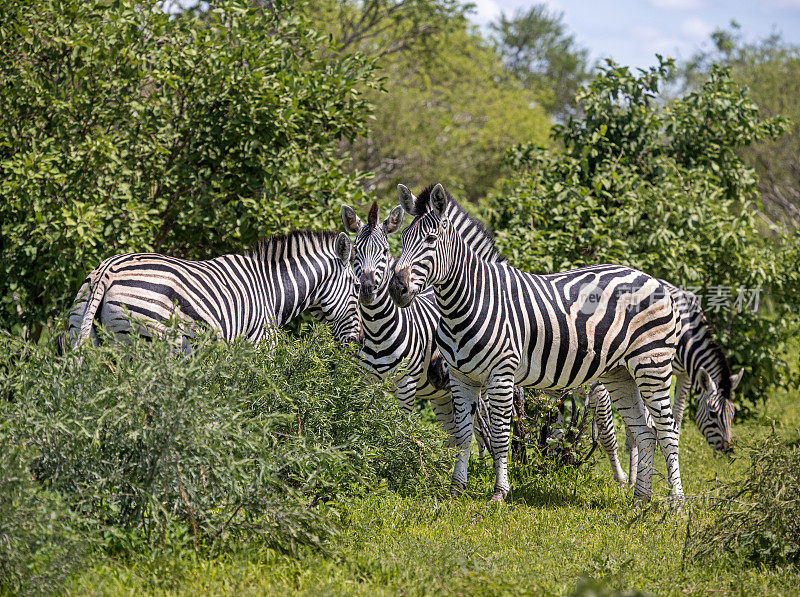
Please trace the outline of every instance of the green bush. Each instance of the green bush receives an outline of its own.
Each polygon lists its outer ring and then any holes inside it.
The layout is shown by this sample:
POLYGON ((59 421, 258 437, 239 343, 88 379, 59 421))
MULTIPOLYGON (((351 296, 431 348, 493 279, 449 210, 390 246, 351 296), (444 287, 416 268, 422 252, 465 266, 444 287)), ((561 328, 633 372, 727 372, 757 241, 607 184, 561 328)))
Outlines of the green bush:
POLYGON ((30 470, 47 490, 57 493, 87 527, 105 533, 110 548, 129 552, 144 544, 151 546, 194 544, 198 549, 217 551, 245 537, 279 549, 292 550, 301 545, 317 545, 336 527, 319 504, 351 492, 365 492, 383 483, 400 492, 437 492, 445 487, 450 458, 444 449, 442 431, 401 414, 385 386, 368 384, 351 353, 340 352, 327 330, 318 327, 300 339, 281 335, 271 350, 242 341, 229 344, 200 339, 191 355, 175 351, 168 340, 149 342, 135 336, 127 344, 111 343, 57 359, 42 348, 4 336, 0 342, 0 362, 10 364, 0 376, 0 389, 13 397, 0 407, 6 438, 35 452, 30 470))
POLYGON ((359 89, 371 82, 372 63, 357 55, 337 56, 326 37, 307 25, 302 0, 261 3, 233 0, 214 3, 206 12, 164 13, 158 1, 118 0, 0 0, 0 326, 7 329, 21 322, 37 328, 68 307, 87 271, 113 253, 153 250, 187 258, 206 258, 241 249, 260 237, 294 228, 329 227, 333 210, 362 196, 355 176, 347 173, 337 144, 364 131, 370 108, 359 89))
POLYGON ((762 119, 745 92, 731 81, 728 71, 716 68, 702 87, 670 103, 659 97, 673 65, 663 61, 659 67, 634 75, 626 68, 609 64, 578 97, 583 115, 554 130, 562 149, 549 151, 530 145, 516 147, 509 155, 519 172, 489 204, 498 247, 514 265, 530 271, 546 273, 600 263, 628 264, 700 294, 702 305, 735 371, 744 366, 746 373, 736 395, 745 399, 741 413, 761 399, 768 387, 798 382, 789 378, 784 356, 785 341, 797 327, 796 237, 765 237, 759 215, 755 173, 738 158, 737 149, 750 143, 780 134, 784 123, 779 119, 762 119), (756 288, 761 309, 754 313, 756 288))
POLYGON ((756 564, 760 563, 777 566, 791 564, 800 566, 800 445, 785 443, 775 433, 764 440, 747 448, 750 464, 744 480, 724 485, 716 495, 711 497, 711 507, 718 512, 712 523, 687 534, 687 552, 701 559, 730 559, 738 563, 756 564))
POLYGON ((59 588, 64 579, 77 569, 87 553, 87 538, 78 536, 78 522, 59 497, 36 483, 26 466, 30 461, 30 454, 23 448, 8 441, 0 432, 0 594, 49 594, 59 588))

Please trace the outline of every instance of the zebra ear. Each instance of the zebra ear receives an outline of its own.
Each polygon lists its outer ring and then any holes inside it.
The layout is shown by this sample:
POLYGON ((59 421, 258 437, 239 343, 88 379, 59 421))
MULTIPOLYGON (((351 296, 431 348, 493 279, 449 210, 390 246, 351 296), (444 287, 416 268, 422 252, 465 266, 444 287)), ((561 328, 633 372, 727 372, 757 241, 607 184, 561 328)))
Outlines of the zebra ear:
POLYGON ((336 239, 335 246, 335 251, 337 256, 343 263, 348 264, 349 262, 352 249, 352 242, 346 233, 340 232, 336 239))
POLYGON ((400 205, 397 205, 390 213, 383 223, 383 227, 386 234, 390 234, 396 232, 401 225, 405 214, 404 208, 400 205))
POLYGON ((448 200, 446 192, 441 184, 437 184, 431 192, 431 204, 435 213, 440 217, 444 217, 446 211, 448 200))
POLYGON ((705 368, 701 368, 699 372, 699 382, 700 388, 703 393, 710 394, 716 390, 716 385, 712 380, 710 375, 705 368))
POLYGON ((731 391, 735 390, 738 386, 743 376, 744 371, 743 367, 738 373, 731 376, 731 391))
POLYGON ((350 232, 357 234, 364 225, 353 209, 346 205, 342 205, 341 212, 341 216, 345 229, 350 232))
POLYGON ((405 186, 401 184, 398 184, 398 197, 400 204, 407 213, 414 215, 415 211, 416 198, 410 190, 405 186))

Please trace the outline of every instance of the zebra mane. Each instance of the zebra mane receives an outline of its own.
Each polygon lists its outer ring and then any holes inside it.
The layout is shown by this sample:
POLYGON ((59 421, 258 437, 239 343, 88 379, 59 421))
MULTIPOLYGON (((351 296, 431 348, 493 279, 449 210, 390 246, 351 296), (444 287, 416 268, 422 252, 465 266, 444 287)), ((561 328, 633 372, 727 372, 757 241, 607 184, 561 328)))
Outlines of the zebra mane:
POLYGON ((713 334, 713 328, 706 318, 703 311, 699 310, 700 323, 703 327, 703 331, 707 334, 707 346, 714 359, 720 366, 721 370, 721 374, 720 378, 714 380, 718 385, 725 401, 731 401, 732 389, 732 381, 731 383, 732 372, 731 368, 723 349, 715 340, 713 334))
MULTIPOLYGON (((448 201, 447 214, 452 224, 473 250, 487 260, 497 262, 506 261, 496 248, 492 233, 485 225, 475 218, 454 199, 446 189, 445 191, 448 201)), ((414 213, 415 219, 431 211, 431 193, 435 185, 428 185, 416 199, 414 213)))
POLYGON ((706 338, 706 345, 714 361, 719 364, 721 373, 720 378, 714 380, 718 385, 725 400, 730 402, 732 391, 732 384, 731 380, 732 372, 731 368, 723 349, 716 341, 713 334, 713 327, 706 317, 699 300, 695 294, 689 291, 681 289, 667 282, 661 280, 661 282, 666 284, 669 288, 677 290, 684 297, 693 313, 699 321, 702 331, 706 338))
POLYGON ((378 205, 376 201, 374 201, 369 212, 368 217, 368 222, 367 224, 370 230, 374 230, 377 226, 378 212, 378 205))
POLYGON ((287 233, 273 235, 257 241, 251 248, 246 251, 246 255, 261 261, 279 261, 290 255, 298 255, 307 254, 310 249, 333 249, 339 233, 335 231, 294 230, 287 233))

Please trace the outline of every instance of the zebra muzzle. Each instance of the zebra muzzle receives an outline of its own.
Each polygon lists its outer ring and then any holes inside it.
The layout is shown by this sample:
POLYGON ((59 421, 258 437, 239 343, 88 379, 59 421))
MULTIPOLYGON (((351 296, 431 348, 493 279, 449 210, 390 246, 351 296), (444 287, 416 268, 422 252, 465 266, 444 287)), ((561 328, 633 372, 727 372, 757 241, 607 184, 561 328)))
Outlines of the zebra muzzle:
POLYGON ((405 267, 396 270, 389 284, 389 294, 395 304, 400 307, 408 307, 412 302, 415 293, 410 290, 410 267, 405 267))
POLYGON ((360 286, 359 299, 363 304, 368 305, 374 302, 377 288, 377 283, 375 273, 370 271, 362 273, 360 280, 360 286))

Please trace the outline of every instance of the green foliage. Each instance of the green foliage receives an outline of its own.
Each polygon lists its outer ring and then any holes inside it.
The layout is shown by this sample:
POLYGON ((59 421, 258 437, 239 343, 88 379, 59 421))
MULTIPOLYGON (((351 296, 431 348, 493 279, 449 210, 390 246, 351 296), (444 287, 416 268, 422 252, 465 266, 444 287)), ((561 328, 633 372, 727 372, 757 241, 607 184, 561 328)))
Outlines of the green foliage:
MULTIPOLYGON (((108 559, 88 568, 68 589, 75 594, 143 594, 167 592, 178 595, 225 594, 372 595, 376 594, 567 595, 574 591, 585 594, 644 593, 679 597, 688 594, 793 595, 800 580, 800 567, 748 566, 735 557, 712 561, 684 556, 687 517, 670 513, 663 505, 640 514, 631 511, 631 489, 618 487, 609 474, 605 458, 596 454, 594 466, 554 471, 533 478, 524 486, 515 483, 513 497, 501 506, 485 504, 495 479, 490 461, 470 461, 470 484, 462 498, 442 500, 432 496, 401 496, 386 490, 346 499, 334 505, 343 531, 322 551, 303 552, 295 556, 251 548, 209 559, 181 553, 165 559, 128 562, 108 559)), ((683 427, 681 438, 681 467, 687 496, 707 493, 717 483, 732 483, 746 477, 748 458, 717 458, 694 425, 683 427)), ((780 390, 770 395, 760 418, 750 418, 735 429, 736 435, 759 440, 770 434, 772 424, 788 438, 796 440, 800 426, 800 403, 793 392, 780 390)), ((717 513, 701 498, 687 501, 693 529, 712 523, 717 513)), ((663 459, 656 459, 654 475, 663 478, 665 466, 663 459)), ((665 482, 657 493, 666 498, 665 482)))
POLYGON ((668 60, 638 76, 609 63, 578 97, 583 116, 554 129, 563 149, 548 152, 530 144, 517 147, 509 155, 519 174, 489 203, 499 249, 518 267, 535 272, 551 272, 598 263, 623 263, 697 292, 734 370, 744 366, 746 373, 736 394, 752 404, 762 398, 767 387, 790 382, 783 356, 785 340, 796 326, 797 271, 791 265, 796 259, 796 240, 785 236, 773 241, 761 235, 755 174, 735 153, 743 145, 779 135, 785 125, 781 119, 762 119, 745 92, 735 85, 726 69, 716 69, 702 87, 666 105, 659 92, 673 65, 668 60), (759 288, 760 311, 754 313, 750 303, 759 288))
POLYGON ((326 23, 334 38, 350 49, 356 49, 377 59, 382 89, 369 89, 366 95, 375 106, 370 132, 349 145, 353 156, 352 168, 371 172, 372 176, 365 181, 368 190, 382 197, 395 197, 395 185, 399 182, 423 186, 439 180, 471 201, 483 197, 494 184, 509 172, 502 159, 507 146, 532 138, 545 143, 550 124, 547 114, 537 103, 538 96, 524 88, 504 68, 497 50, 469 25, 462 8, 448 0, 341 2, 331 0, 320 4, 311 14, 320 28, 326 23))
POLYGON ((75 517, 66 508, 57 495, 47 491, 35 482, 26 464, 30 462, 30 456, 25 449, 9 442, 8 438, 0 436, 0 594, 50 594, 56 591, 64 580, 83 563, 86 552, 86 537, 78 536, 75 517))
POLYGON ((437 38, 433 34, 449 27, 451 21, 463 15, 465 7, 456 0, 320 0, 314 4, 311 16, 327 31, 332 35, 336 48, 341 52, 361 51, 369 55, 380 57, 400 52, 420 55, 428 53, 434 49, 431 42, 437 38))
POLYGON ((451 457, 443 448, 442 432, 399 413, 394 397, 382 386, 368 384, 352 354, 339 352, 328 332, 319 326, 301 340, 280 335, 271 351, 243 341, 229 344, 202 339, 189 356, 175 351, 173 343, 132 338, 131 343, 82 348, 79 359, 73 354, 58 359, 42 348, 3 337, 0 349, 3 363, 11 364, 0 378, 0 389, 14 396, 0 408, 4 436, 35 451, 31 470, 48 491, 57 492, 88 528, 106 533, 112 548, 134 553, 143 546, 187 546, 219 552, 244 539, 291 552, 301 545, 318 545, 336 528, 316 504, 383 485, 404 493, 436 493, 445 487, 451 457))
POLYGON ((261 236, 298 227, 327 226, 332 207, 361 195, 354 175, 346 174, 335 143, 362 133, 370 107, 359 90, 371 78, 372 64, 359 56, 322 55, 329 39, 311 29, 294 2, 276 2, 272 11, 238 0, 216 3, 203 14, 189 12, 173 18, 160 10, 157 2, 58 0, 20 2, 3 0, 0 4, 0 326, 8 328, 18 323, 39 324, 67 307, 85 273, 110 254, 128 251, 154 250, 189 258, 207 257, 242 248, 261 236))
POLYGON ((558 116, 568 115, 574 109, 573 100, 579 88, 589 77, 588 50, 577 45, 573 36, 567 32, 562 20, 563 14, 551 12, 546 4, 537 4, 527 10, 519 10, 510 18, 502 14, 498 23, 492 25, 494 36, 503 59, 504 66, 527 88, 533 90, 548 111, 558 116))
POLYGON ((748 88, 750 96, 763 112, 772 116, 780 114, 788 118, 790 134, 753 144, 740 150, 743 159, 756 170, 759 176, 759 188, 767 214, 791 229, 800 227, 800 130, 800 100, 797 93, 796 82, 800 77, 800 47, 785 42, 777 34, 753 43, 746 42, 739 31, 738 23, 732 22, 730 29, 719 29, 712 33, 713 49, 698 53, 684 67, 688 86, 693 86, 710 71, 714 63, 730 65, 733 79, 748 88))
POLYGON ((748 447, 747 452, 750 462, 745 478, 740 482, 727 484, 710 498, 719 515, 711 523, 687 535, 687 549, 695 557, 706 559, 731 559, 751 565, 762 563, 773 566, 800 565, 800 444, 788 444, 775 434, 748 447))

